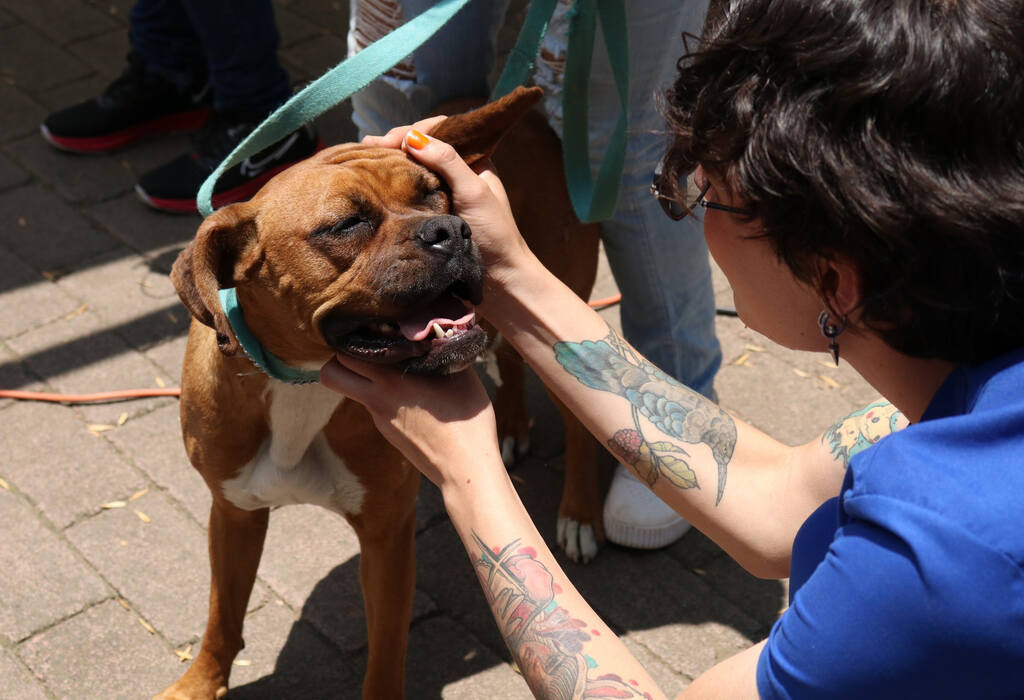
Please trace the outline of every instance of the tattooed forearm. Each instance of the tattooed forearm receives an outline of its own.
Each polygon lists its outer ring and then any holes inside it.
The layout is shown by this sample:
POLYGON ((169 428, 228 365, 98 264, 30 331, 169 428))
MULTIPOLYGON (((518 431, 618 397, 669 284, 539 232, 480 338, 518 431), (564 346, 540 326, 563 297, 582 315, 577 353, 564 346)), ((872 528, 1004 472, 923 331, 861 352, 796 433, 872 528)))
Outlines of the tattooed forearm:
POLYGON ((664 433, 688 444, 707 444, 717 464, 717 483, 716 505, 724 495, 728 465, 732 457, 737 437, 736 426, 731 417, 712 402, 686 387, 635 353, 615 332, 611 331, 602 341, 560 342, 554 345, 556 360, 585 386, 622 396, 632 405, 633 427, 618 430, 607 445, 618 458, 632 466, 651 487, 662 475, 680 488, 700 488, 696 477, 685 458, 690 456, 680 445, 666 441, 649 442, 645 436, 639 417, 644 417, 664 433))
POLYGON ((546 699, 651 698, 650 694, 639 690, 634 682, 627 682, 615 674, 595 674, 598 663, 584 652, 584 645, 597 630, 586 631, 586 623, 574 618, 554 601, 560 591, 547 568, 536 559, 536 552, 515 540, 501 547, 487 545, 475 531, 473 535, 479 551, 474 567, 500 630, 534 696, 546 699))
POLYGON ((829 447, 833 455, 845 470, 854 455, 877 442, 882 438, 905 427, 909 423, 904 415, 894 406, 886 401, 879 401, 847 416, 826 431, 822 437, 822 442, 829 447))

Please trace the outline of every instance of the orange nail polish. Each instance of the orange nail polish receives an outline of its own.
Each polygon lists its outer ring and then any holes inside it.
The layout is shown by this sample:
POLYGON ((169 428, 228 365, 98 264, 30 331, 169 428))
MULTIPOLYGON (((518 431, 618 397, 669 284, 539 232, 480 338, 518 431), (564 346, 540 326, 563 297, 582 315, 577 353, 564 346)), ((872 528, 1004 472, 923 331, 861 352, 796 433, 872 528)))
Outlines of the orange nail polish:
POLYGON ((429 141, 429 138, 418 130, 413 129, 408 132, 406 138, 406 142, 409 146, 418 150, 424 148, 429 141))

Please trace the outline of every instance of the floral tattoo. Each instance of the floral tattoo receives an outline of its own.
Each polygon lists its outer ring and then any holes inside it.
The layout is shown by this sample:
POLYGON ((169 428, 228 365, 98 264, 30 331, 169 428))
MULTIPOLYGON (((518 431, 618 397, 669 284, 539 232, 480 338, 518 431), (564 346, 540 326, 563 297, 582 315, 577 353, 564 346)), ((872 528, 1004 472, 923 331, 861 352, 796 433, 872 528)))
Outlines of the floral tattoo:
POLYGON ((886 401, 879 401, 847 416, 827 430, 821 439, 830 449, 834 457, 841 462, 842 467, 846 468, 853 456, 874 444, 890 433, 898 431, 907 425, 907 419, 896 407, 886 401))
POLYGON ((716 506, 724 495, 728 465, 732 457, 738 433, 733 419, 715 404, 677 381, 636 353, 612 331, 601 341, 559 342, 554 345, 556 360, 585 386, 623 396, 632 406, 633 427, 620 429, 608 442, 608 447, 619 459, 628 464, 652 487, 661 476, 682 489, 700 488, 696 476, 686 459, 690 456, 683 447, 671 441, 651 441, 645 436, 640 417, 646 418, 665 434, 689 444, 707 444, 717 464, 716 506))
POLYGON ((502 547, 490 547, 474 531, 473 536, 480 551, 474 567, 501 632, 533 694, 545 698, 593 700, 604 698, 631 698, 651 700, 651 694, 639 690, 637 682, 612 673, 596 674, 598 664, 584 652, 584 644, 600 632, 587 629, 586 622, 574 618, 554 601, 560 591, 547 568, 536 559, 536 551, 514 540, 502 547))

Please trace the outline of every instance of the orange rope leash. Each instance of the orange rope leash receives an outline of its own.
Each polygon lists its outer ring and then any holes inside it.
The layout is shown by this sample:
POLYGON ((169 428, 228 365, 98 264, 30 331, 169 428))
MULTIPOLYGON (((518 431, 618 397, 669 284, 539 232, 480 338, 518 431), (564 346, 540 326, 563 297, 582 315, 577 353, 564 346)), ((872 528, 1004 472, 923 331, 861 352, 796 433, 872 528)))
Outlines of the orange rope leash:
POLYGON ((168 388, 138 389, 112 391, 87 394, 68 394, 15 390, 0 390, 0 398, 41 401, 72 404, 108 402, 127 400, 141 398, 169 396, 179 397, 181 393, 180 387, 170 387, 168 388))

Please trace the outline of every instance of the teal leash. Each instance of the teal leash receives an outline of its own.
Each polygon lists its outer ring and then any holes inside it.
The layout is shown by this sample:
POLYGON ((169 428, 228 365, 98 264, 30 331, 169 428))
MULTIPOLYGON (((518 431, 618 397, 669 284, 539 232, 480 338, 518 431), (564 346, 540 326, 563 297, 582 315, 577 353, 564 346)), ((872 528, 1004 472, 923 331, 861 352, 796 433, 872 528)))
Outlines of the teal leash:
POLYGON ((296 369, 286 364, 279 358, 264 347, 250 330, 245 321, 243 312, 238 302, 235 288, 219 289, 221 304, 236 337, 249 359, 261 370, 273 379, 293 384, 305 384, 319 382, 319 372, 296 369))
POLYGON ((215 184, 223 173, 249 156, 266 148, 322 114, 362 88, 412 53, 456 14, 470 0, 440 0, 438 3, 338 65, 294 95, 270 115, 228 155, 202 185, 197 196, 198 209, 203 216, 209 216, 213 212, 212 197, 215 184))
MULTIPOLYGON (((629 59, 624 0, 576 0, 569 16, 569 31, 562 100, 563 122, 562 143, 567 185, 575 212, 581 222, 597 222, 610 219, 617 205, 625 156, 628 120, 629 74, 629 59), (588 122, 589 74, 598 19, 601 27, 620 103, 620 112, 595 181, 591 172, 588 122)), ((520 34, 492 95, 493 100, 499 98, 527 80, 532 72, 544 34, 558 0, 532 0, 520 34)))

